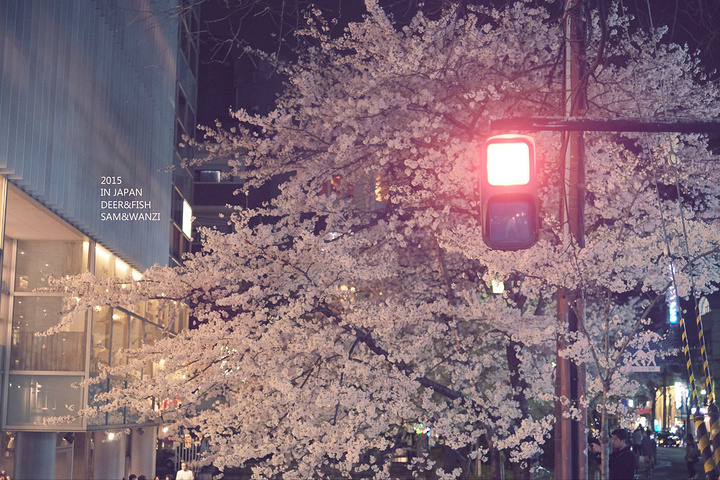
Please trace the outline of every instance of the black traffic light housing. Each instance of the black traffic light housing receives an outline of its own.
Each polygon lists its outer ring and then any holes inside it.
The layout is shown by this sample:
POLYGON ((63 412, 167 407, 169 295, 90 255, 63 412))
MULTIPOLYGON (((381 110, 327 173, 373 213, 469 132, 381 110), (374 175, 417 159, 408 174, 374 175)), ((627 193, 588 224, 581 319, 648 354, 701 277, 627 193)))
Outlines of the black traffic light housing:
POLYGON ((512 251, 529 248, 538 241, 540 224, 535 155, 535 145, 532 137, 521 135, 501 135, 488 138, 482 151, 481 164, 482 232, 484 242, 492 249, 512 251))

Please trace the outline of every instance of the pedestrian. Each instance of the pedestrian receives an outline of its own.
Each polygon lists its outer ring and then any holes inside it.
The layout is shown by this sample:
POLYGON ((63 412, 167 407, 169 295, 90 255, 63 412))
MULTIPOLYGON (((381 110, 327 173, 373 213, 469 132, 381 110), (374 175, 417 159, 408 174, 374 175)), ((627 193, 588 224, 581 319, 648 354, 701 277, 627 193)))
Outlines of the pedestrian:
POLYGON ((137 480, 137 475, 133 474, 130 474, 128 478, 128 480, 137 480))
POLYGON ((688 434, 686 438, 686 452, 685 456, 686 466, 688 473, 688 479, 696 479, 696 474, 695 465, 699 460, 701 452, 698 446, 695 442, 692 434, 688 434))
POLYGON ((642 455, 643 455, 647 472, 651 472, 652 468, 656 463, 656 455, 657 445, 654 439, 652 438, 650 429, 647 429, 646 433, 644 437, 641 445, 642 455))
POLYGON ((611 435, 611 442, 613 450, 609 458, 609 480, 634 480, 636 463, 635 460, 635 455, 631 450, 629 443, 629 436, 627 431, 623 429, 615 429, 611 435))
POLYGON ((647 457, 651 460, 653 465, 655 465, 656 461, 657 443, 653 437, 650 429, 647 429, 645 436, 643 439, 641 447, 643 456, 647 457))
POLYGON ((8 477, 5 470, 1 470, 3 471, 0 471, 0 480, 8 480, 8 477))
POLYGON ((139 480, 147 480, 146 476, 145 475, 141 475, 136 479, 139 480))
POLYGON ((639 464, 639 460, 642 454, 642 442, 645 435, 642 426, 638 425, 632 434, 633 453, 635 454, 636 464, 636 468, 639 464))
POLYGON ((170 474, 166 474, 164 480, 174 480, 173 476, 170 474))
POLYGON ((176 476, 176 480, 194 480, 194 475, 192 471, 188 469, 186 462, 181 462, 181 470, 178 471, 176 476))
POLYGON ((601 458, 601 454, 602 448, 598 440, 591 436, 588 441, 588 474, 589 480, 600 480, 601 458))

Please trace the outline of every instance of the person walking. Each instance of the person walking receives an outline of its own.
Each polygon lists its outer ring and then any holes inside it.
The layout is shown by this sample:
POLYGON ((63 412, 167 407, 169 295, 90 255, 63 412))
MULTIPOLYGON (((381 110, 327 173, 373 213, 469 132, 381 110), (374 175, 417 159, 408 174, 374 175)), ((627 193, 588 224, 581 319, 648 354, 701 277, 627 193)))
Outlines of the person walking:
POLYGON ((654 439, 652 438, 650 428, 645 433, 645 435, 642 441, 641 449, 645 464, 646 473, 648 477, 651 475, 653 468, 656 463, 656 457, 657 445, 654 439))
POLYGON ((178 471, 176 476, 176 480, 194 480, 194 475, 192 471, 188 469, 186 462, 181 462, 181 470, 178 471))
POLYGON ((692 434, 688 434, 686 438, 686 452, 685 456, 686 466, 688 474, 688 479, 695 479, 697 476, 695 468, 695 465, 699 460, 701 452, 698 446, 695 442, 692 434))
POLYGON ((645 436, 642 427, 638 425, 632 434, 632 448, 636 458, 636 466, 638 465, 639 459, 642 455, 641 451, 642 441, 645 436))
POLYGON ((629 443, 629 436, 627 431, 623 429, 615 429, 611 435, 611 442, 613 450, 609 458, 609 480, 634 480, 636 464, 635 459, 635 455, 631 450, 629 443))
POLYGON ((602 448, 597 438, 590 437, 588 440, 588 476, 589 480, 600 480, 601 458, 601 454, 602 448))

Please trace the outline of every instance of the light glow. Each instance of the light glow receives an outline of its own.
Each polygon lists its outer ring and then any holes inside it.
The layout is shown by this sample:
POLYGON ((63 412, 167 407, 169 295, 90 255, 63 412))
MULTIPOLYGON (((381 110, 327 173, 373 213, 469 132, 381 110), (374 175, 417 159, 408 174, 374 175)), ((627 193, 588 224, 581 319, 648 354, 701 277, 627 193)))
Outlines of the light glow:
POLYGON ((684 384, 676 382, 674 386, 674 390, 675 406, 676 410, 681 408, 688 393, 686 388, 684 384))
POLYGON ((193 218, 192 209, 189 203, 185 200, 183 200, 182 215, 182 231, 188 238, 192 238, 192 228, 193 218))
POLYGON ((528 144, 524 142, 501 142, 487 144, 487 180, 490 185, 504 186, 515 185, 524 185, 529 183, 530 179, 530 150, 528 144))
POLYGON ((666 301, 668 305, 668 320, 670 324, 677 324, 679 320, 678 301, 677 294, 674 285, 674 273, 677 271, 672 263, 669 267, 669 277, 671 281, 671 285, 668 289, 666 295, 666 301))

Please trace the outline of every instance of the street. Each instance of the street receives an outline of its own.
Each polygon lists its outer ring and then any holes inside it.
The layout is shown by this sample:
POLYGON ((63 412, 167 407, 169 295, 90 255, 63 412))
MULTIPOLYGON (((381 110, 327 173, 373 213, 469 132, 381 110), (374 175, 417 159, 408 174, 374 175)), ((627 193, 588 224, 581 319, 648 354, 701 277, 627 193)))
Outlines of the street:
MULTIPOLYGON (((648 480, 648 478, 659 480, 686 480, 688 477, 684 458, 685 452, 685 447, 658 448, 657 455, 657 464, 650 478, 646 473, 644 460, 641 460, 636 476, 636 480, 648 480)), ((241 472, 235 469, 231 469, 226 472, 225 479, 232 479, 243 480, 249 478, 249 472, 245 471, 241 472)), ((695 465, 698 475, 698 480, 704 478, 702 471, 702 465, 700 461, 695 465)), ((210 478, 210 475, 202 474, 196 477, 201 479, 210 478)), ((396 472, 394 478, 409 478, 396 472)))
MULTIPOLYGON (((657 453, 657 464, 654 470, 651 478, 663 480, 684 480, 688 478, 688 475, 684 458, 685 452, 685 447, 676 448, 670 447, 668 448, 658 448, 657 453)), ((645 463, 641 460, 636 478, 640 480, 648 479, 645 470, 645 463)), ((696 463, 696 472, 702 474, 701 462, 696 463)), ((703 476, 699 475, 700 479, 703 476)))

